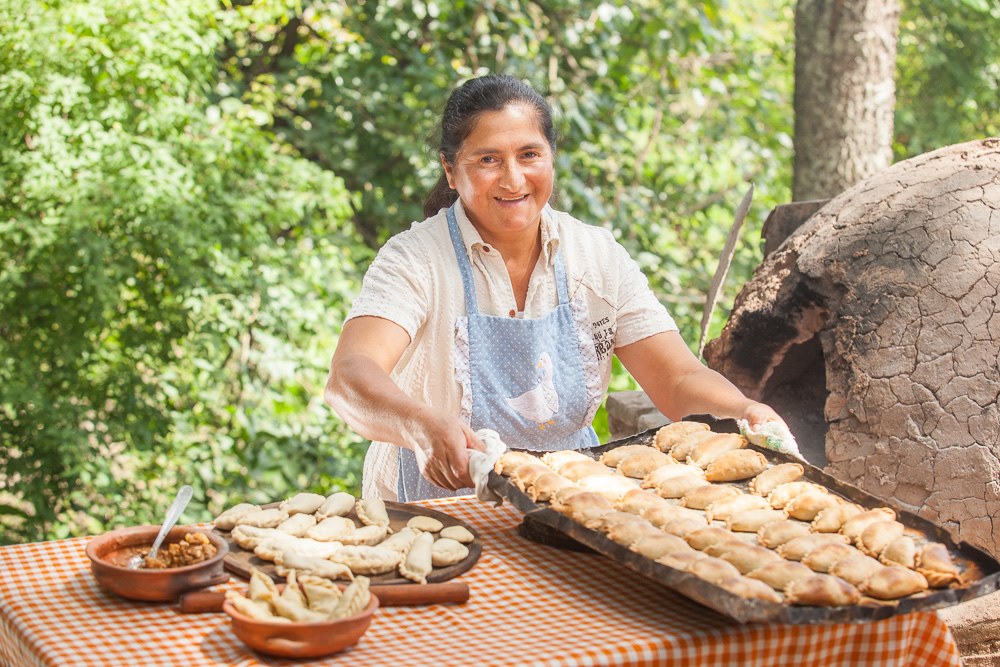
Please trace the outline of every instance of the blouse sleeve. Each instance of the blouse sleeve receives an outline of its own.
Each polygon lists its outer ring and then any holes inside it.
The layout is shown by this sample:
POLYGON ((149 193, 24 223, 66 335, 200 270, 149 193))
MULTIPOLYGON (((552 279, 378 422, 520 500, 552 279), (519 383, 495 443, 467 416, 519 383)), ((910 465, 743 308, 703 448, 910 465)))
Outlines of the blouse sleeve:
POLYGON ((615 347, 623 347, 658 333, 678 330, 677 325, 663 304, 659 302, 649 285, 646 277, 624 247, 615 242, 615 251, 621 271, 619 285, 617 307, 617 331, 615 339, 615 347))
POLYGON ((408 232, 404 232, 390 239, 381 249, 365 273, 360 293, 353 303, 346 319, 364 316, 375 316, 394 322, 403 328, 413 340, 426 319, 428 310, 427 305, 430 275, 427 259, 423 257, 418 244, 407 243, 408 232))

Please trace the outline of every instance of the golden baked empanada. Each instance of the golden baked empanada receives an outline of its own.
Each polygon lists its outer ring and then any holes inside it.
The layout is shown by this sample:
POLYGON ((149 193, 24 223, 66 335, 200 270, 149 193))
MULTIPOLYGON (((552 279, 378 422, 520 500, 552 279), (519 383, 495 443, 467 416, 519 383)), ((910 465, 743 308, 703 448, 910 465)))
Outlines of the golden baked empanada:
POLYGON ((565 501, 558 504, 553 504, 553 508, 558 512, 566 515, 573 516, 589 510, 599 509, 605 511, 613 511, 614 504, 604 496, 595 492, 582 491, 567 498, 565 501))
POLYGON ((657 559, 656 562, 681 571, 685 571, 689 566, 698 560, 709 557, 699 551, 689 549, 666 554, 657 559))
POLYGON ((857 549, 849 545, 841 543, 829 543, 822 544, 813 549, 809 550, 801 560, 802 564, 817 572, 823 573, 827 573, 834 564, 843 559, 856 555, 860 553, 857 549))
POLYGON ((777 603, 782 603, 782 596, 774 591, 771 587, 761 581, 743 576, 735 577, 726 578, 716 582, 717 586, 744 599, 759 599, 777 603))
POLYGON ((929 586, 926 578, 920 573, 898 565, 891 565, 882 568, 870 576, 859 588, 863 594, 882 600, 893 600, 926 590, 929 586))
POLYGON ((783 510, 777 510, 767 507, 768 508, 751 509, 732 513, 726 520, 726 528, 735 532, 740 532, 757 533, 762 527, 775 522, 785 520, 787 517, 783 510))
POLYGON ((794 538, 810 534, 809 524, 791 520, 783 520, 767 524, 757 531, 757 541, 762 545, 769 548, 776 548, 794 538))
POLYGON ((843 502, 821 510, 813 519, 811 523, 811 531, 818 532, 830 533, 839 531, 847 519, 858 514, 862 511, 861 507, 853 503, 843 502))
POLYGON ((910 537, 904 535, 889 542, 879 555, 879 561, 887 565, 898 565, 912 569, 916 569, 916 564, 917 550, 915 541, 910 537))
POLYGON ((656 560, 665 554, 692 549, 687 542, 679 536, 659 531, 658 534, 650 534, 641 537, 630 545, 629 549, 651 560, 656 560))
POLYGON ((626 445, 609 450, 600 455, 597 460, 601 463, 612 468, 616 468, 621 461, 633 454, 651 450, 659 452, 659 449, 654 449, 646 445, 633 444, 635 445, 626 445))
POLYGON ((840 578, 826 574, 813 574, 812 576, 790 582, 784 590, 786 602, 798 605, 823 606, 840 606, 856 604, 860 599, 860 594, 857 588, 840 578))
POLYGON ((797 496, 807 491, 815 491, 826 493, 826 489, 820 485, 811 482, 803 481, 793 481, 780 484, 773 489, 767 496, 769 502, 774 509, 783 509, 787 503, 797 496))
POLYGON ((555 507, 565 504, 568 499, 573 496, 585 491, 574 484, 573 485, 556 489, 551 495, 548 501, 551 506, 555 507))
POLYGON ((638 515, 626 512, 615 510, 596 516, 592 517, 585 523, 586 527, 603 533, 606 533, 612 525, 623 523, 638 523, 649 524, 648 520, 638 515))
POLYGON ((703 526, 707 525, 704 514, 698 511, 680 506, 673 505, 669 503, 645 509, 641 512, 641 515, 655 525, 660 528, 674 521, 681 519, 689 519, 701 521, 703 526))
POLYGON ((638 488, 638 481, 615 474, 594 474, 582 478, 576 484, 582 489, 599 493, 609 499, 612 503, 616 503, 626 492, 638 488))
POLYGON ((687 459, 687 463, 705 468, 720 455, 726 452, 746 447, 748 442, 742 435, 728 433, 718 433, 701 441, 691 451, 687 459))
POLYGON ((653 507, 668 504, 665 500, 655 493, 644 489, 633 489, 628 491, 615 503, 615 507, 620 510, 637 514, 641 514, 643 510, 653 507))
POLYGON ((675 519, 660 526, 662 530, 673 535, 684 538, 689 533, 695 530, 707 527, 707 522, 703 516, 698 518, 692 517, 675 519))
POLYGON ((573 482, 553 471, 548 471, 535 478, 527 491, 533 502, 548 502, 556 491, 563 488, 574 486, 573 482))
POLYGON ((618 472, 625 476, 641 480, 652 471, 661 466, 676 463, 672 457, 656 449, 646 448, 646 451, 635 453, 627 457, 618 463, 616 467, 618 472))
POLYGON ((624 546, 629 547, 641 538, 657 535, 661 535, 662 531, 649 522, 644 520, 640 522, 621 522, 615 523, 609 526, 606 532, 607 537, 613 541, 624 546))
POLYGON ((742 493, 738 489, 730 485, 718 484, 713 484, 709 486, 698 487, 691 490, 684 494, 681 499, 681 505, 693 509, 699 509, 703 510, 713 503, 724 499, 738 496, 742 493))
POLYGON ((735 566, 728 562, 716 557, 707 556, 704 558, 698 559, 689 564, 686 571, 691 573, 700 578, 711 583, 715 583, 725 578, 739 576, 740 572, 735 566))
POLYGON ((860 585, 876 572, 885 567, 875 559, 858 552, 858 553, 838 561, 829 569, 829 573, 843 579, 856 586, 860 585))
POLYGON ((593 461, 590 457, 576 450, 563 450, 548 452, 541 456, 541 462, 557 472, 567 463, 577 461, 593 461))
POLYGON ((746 574, 770 562, 781 560, 779 556, 773 551, 763 547, 747 543, 729 549, 718 556, 723 559, 733 564, 742 574, 746 574))
POLYGON ((680 498, 690 491, 696 488, 711 484, 701 476, 691 475, 680 475, 682 476, 671 477, 660 482, 654 489, 660 497, 673 499, 680 498))
POLYGON ((705 470, 706 479, 713 482, 722 482, 743 480, 753 477, 765 469, 767 461, 763 454, 754 450, 746 449, 736 449, 731 451, 727 451, 714 458, 708 465, 705 470))
POLYGON ((810 490, 797 495, 784 505, 784 509, 790 517, 804 521, 811 521, 823 510, 841 504, 841 500, 836 496, 825 491, 810 490))
POLYGON ((813 549, 825 544, 847 544, 841 535, 833 534, 810 533, 803 536, 793 538, 777 547, 776 551, 780 556, 789 560, 800 561, 813 549))
POLYGON ((953 561, 945 545, 940 543, 930 542, 923 546, 917 558, 916 565, 917 571, 923 575, 931 587, 940 588, 961 582, 959 569, 953 561))
POLYGON ((781 463, 761 472, 748 484, 748 490, 752 493, 766 498, 775 487, 781 484, 794 481, 801 477, 804 471, 803 465, 796 463, 781 463))
POLYGON ((529 487, 542 475, 552 472, 552 469, 541 463, 529 463, 517 467, 510 475, 509 479, 520 490, 526 492, 529 487))
POLYGON ((674 463, 661 466, 652 471, 644 477, 641 483, 641 487, 648 489, 657 487, 664 480, 679 476, 691 475, 704 478, 704 472, 700 467, 685 464, 674 463))
POLYGON ((717 520, 724 521, 734 514, 743 511, 768 508, 767 501, 758 496, 746 494, 741 494, 714 501, 705 508, 706 517, 709 522, 717 520))
POLYGON ((678 462, 686 461, 688 457, 695 447, 702 442, 718 434, 710 431, 701 431, 690 434, 679 440, 673 445, 668 453, 678 462))
POLYGON ((565 477, 576 483, 589 476, 596 475, 613 475, 615 471, 611 468, 600 463, 594 460, 587 459, 585 460, 576 460, 567 462, 560 466, 558 472, 565 477))
POLYGON ((897 538, 903 536, 904 526, 900 522, 887 520, 874 522, 865 527, 856 540, 857 547, 863 552, 870 556, 877 558, 888 544, 897 538))
POLYGON ((494 466, 494 471, 499 474, 508 477, 520 466, 528 464, 536 464, 540 462, 539 458, 531 454, 522 451, 506 450, 499 458, 494 466))
POLYGON ((705 423, 689 421, 677 421, 660 428, 654 436, 653 445, 663 452, 669 452, 673 446, 684 439, 688 436, 697 433, 706 433, 710 431, 710 427, 705 423))
POLYGON ((891 508, 884 507, 864 511, 845 520, 839 532, 853 542, 868 525, 876 521, 891 520, 895 519, 895 513, 891 508))
POLYGON ((684 538, 690 546, 698 550, 702 550, 714 543, 726 540, 738 539, 729 531, 722 528, 708 526, 688 533, 684 538))
POLYGON ((702 550, 707 556, 720 557, 734 550, 737 550, 749 544, 730 532, 725 539, 721 539, 705 546, 702 550))
POLYGON ((810 577, 814 574, 812 570, 798 562, 784 560, 780 559, 768 562, 746 574, 747 577, 759 580, 777 590, 784 590, 790 582, 810 577))

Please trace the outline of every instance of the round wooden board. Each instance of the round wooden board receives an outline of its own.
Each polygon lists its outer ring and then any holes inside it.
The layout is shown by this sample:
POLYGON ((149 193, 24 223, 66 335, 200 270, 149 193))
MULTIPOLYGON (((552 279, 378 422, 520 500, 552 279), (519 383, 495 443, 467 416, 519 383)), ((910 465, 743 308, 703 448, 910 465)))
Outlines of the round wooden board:
MULTIPOLYGON (((479 559, 482 550, 481 541, 476 530, 464 522, 445 513, 420 506, 401 503, 385 502, 389 516, 391 529, 395 532, 403 528, 412 517, 420 515, 434 518, 441 522, 445 527, 457 525, 463 526, 475 536, 474 541, 466 545, 469 549, 469 555, 457 564, 445 567, 435 567, 427 579, 428 583, 437 583, 449 580, 462 574, 471 569, 479 559)), ((249 580, 252 567, 267 574, 277 582, 283 582, 285 578, 277 575, 275 563, 258 558, 252 551, 245 550, 232 540, 229 531, 215 530, 229 542, 230 551, 223 560, 225 570, 249 580)), ((397 571, 369 577, 372 585, 396 584, 415 584, 415 582, 400 576, 397 571)), ((363 525, 353 509, 347 516, 355 521, 357 525, 363 525)), ((278 502, 263 506, 264 508, 277 507, 278 502)))

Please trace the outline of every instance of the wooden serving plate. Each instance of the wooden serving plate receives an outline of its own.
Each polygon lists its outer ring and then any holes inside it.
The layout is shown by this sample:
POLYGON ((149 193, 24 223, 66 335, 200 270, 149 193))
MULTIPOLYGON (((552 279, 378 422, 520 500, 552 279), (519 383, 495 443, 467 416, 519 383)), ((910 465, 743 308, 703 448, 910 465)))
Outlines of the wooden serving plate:
MULTIPOLYGON (((469 549, 469 555, 463 560, 453 565, 445 567, 435 567, 427 579, 428 583, 437 583, 449 580, 470 570, 479 559, 482 549, 481 540, 476 530, 466 523, 448 514, 421 506, 387 501, 385 505, 389 516, 391 530, 396 533, 414 516, 427 516, 438 520, 446 527, 458 525, 463 526, 475 536, 474 541, 466 545, 469 549)), ((284 577, 277 575, 275 563, 258 558, 252 551, 245 550, 233 541, 229 531, 214 530, 226 539, 230 550, 222 562, 226 570, 245 579, 250 579, 251 569, 255 568, 267 574, 277 582, 284 582, 284 577)), ((397 584, 412 584, 416 583, 399 575, 397 571, 369 577, 372 585, 397 584)), ((360 526, 363 525, 353 509, 347 516, 360 526)), ((266 508, 277 507, 278 502, 262 506, 266 508)))

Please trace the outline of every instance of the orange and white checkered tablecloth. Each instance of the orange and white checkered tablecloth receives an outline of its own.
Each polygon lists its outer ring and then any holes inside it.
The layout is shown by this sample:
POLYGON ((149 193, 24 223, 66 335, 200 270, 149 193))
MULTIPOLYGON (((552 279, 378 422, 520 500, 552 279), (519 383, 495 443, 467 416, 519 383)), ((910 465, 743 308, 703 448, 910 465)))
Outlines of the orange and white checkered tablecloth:
MULTIPOLYGON (((473 593, 467 604, 379 608, 370 628, 355 648, 312 662, 271 659, 252 652, 235 637, 224 614, 179 614, 173 604, 128 602, 117 598, 97 587, 84 552, 87 538, 0 547, 0 667, 47 665, 93 667, 156 665, 196 666, 309 665, 393 666, 416 665, 556 665, 797 666, 961 666, 956 646, 948 628, 933 612, 915 613, 869 623, 807 626, 768 624, 741 625, 596 554, 562 551, 532 543, 514 534, 522 515, 510 506, 495 508, 469 497, 425 502, 474 526, 480 533, 484 549, 477 565, 462 577, 473 593)), ((245 587, 244 581, 236 580, 218 588, 245 587)))

